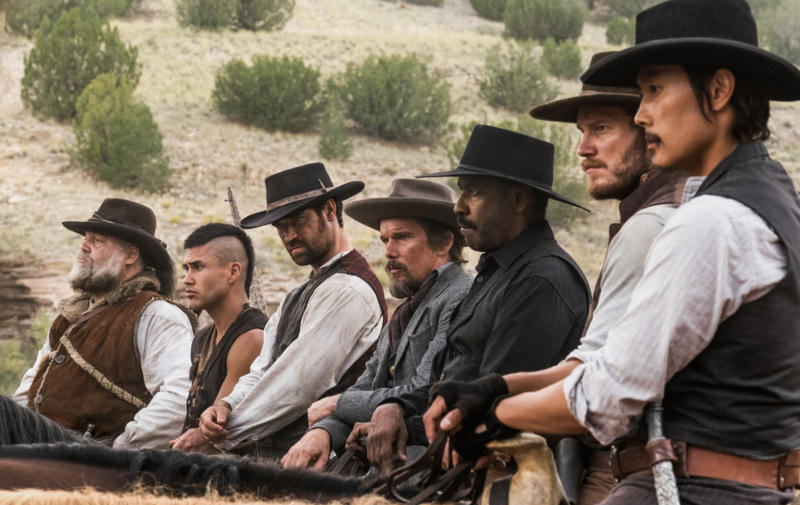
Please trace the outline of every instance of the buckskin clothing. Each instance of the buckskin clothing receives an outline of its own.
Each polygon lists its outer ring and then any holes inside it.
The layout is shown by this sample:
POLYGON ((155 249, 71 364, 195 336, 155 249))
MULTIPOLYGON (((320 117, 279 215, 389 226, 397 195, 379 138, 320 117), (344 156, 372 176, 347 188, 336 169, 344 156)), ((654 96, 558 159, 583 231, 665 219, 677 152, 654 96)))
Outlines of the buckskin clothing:
POLYGON ((446 348, 437 358, 429 384, 389 400, 403 404, 406 417, 423 414, 428 405, 428 387, 433 381, 447 379, 468 381, 494 372, 502 374, 543 369, 558 363, 577 345, 585 323, 590 302, 589 288, 580 268, 556 242, 547 221, 531 225, 500 249, 482 254, 475 279, 468 294, 455 311, 448 330, 446 348))
POLYGON ((385 326, 381 334, 376 351, 368 362, 364 372, 355 384, 343 392, 337 403, 335 414, 319 421, 312 427, 326 430, 331 438, 331 448, 338 451, 342 449, 354 423, 369 421, 375 408, 386 398, 397 395, 428 383, 430 376, 433 357, 445 346, 445 337, 452 312, 468 291, 472 280, 458 263, 450 263, 443 268, 428 292, 414 312, 399 341, 396 352, 392 350, 389 335, 389 325, 385 326))
POLYGON ((215 327, 213 323, 199 331, 192 344, 192 367, 190 373, 190 379, 192 383, 186 403, 187 413, 182 431, 199 426, 199 418, 203 411, 214 402, 227 375, 227 360, 230 349, 241 335, 255 329, 262 330, 268 321, 268 317, 258 309, 245 304, 241 312, 231 324, 224 335, 217 343, 215 327))
MULTIPOLYGON (((743 144, 719 164, 704 181, 695 198, 683 205, 657 238, 648 257, 645 274, 620 325, 612 331, 601 357, 578 367, 565 383, 565 394, 572 414, 597 437, 608 442, 625 433, 646 402, 665 396, 664 432, 668 437, 694 445, 754 459, 772 459, 800 446, 800 366, 795 358, 798 350, 798 257, 800 250, 800 205, 788 175, 779 164, 769 159, 762 143, 743 144)), ((754 488, 741 484, 741 492, 754 488)), ((687 483, 679 478, 679 488, 687 483)))
POLYGON ((53 345, 68 324, 67 319, 75 322, 88 308, 88 297, 79 296, 62 303, 61 314, 55 321, 34 365, 25 375, 14 396, 15 401, 28 406, 29 397, 34 406, 41 378, 48 365, 52 363, 40 395, 40 410, 58 422, 81 432, 85 431, 90 423, 95 425, 94 436, 114 436, 113 445, 118 448, 169 448, 168 442, 178 434, 185 414, 185 399, 188 391, 189 353, 192 335, 191 322, 181 309, 152 292, 141 290, 157 288, 147 272, 123 285, 116 293, 119 299, 108 309, 78 326, 69 339, 81 356, 114 382, 148 403, 142 410, 131 407, 100 387, 96 381, 76 365, 63 348, 53 345))
MULTIPOLYGON (((224 399, 233 409, 226 428, 229 434, 226 440, 216 446, 226 451, 240 444, 247 444, 269 437, 303 416, 312 403, 339 384, 346 371, 361 359, 375 344, 384 322, 382 305, 374 289, 361 277, 337 271, 318 285, 309 298, 301 319, 297 338, 277 357, 273 360, 273 350, 278 339, 277 329, 287 302, 288 295, 265 327, 264 342, 261 353, 252 364, 250 372, 241 378, 230 395, 224 399)), ((349 251, 340 253, 319 269, 324 269, 346 255, 349 251)), ((282 447, 287 443, 291 446, 288 440, 283 440, 282 447)))

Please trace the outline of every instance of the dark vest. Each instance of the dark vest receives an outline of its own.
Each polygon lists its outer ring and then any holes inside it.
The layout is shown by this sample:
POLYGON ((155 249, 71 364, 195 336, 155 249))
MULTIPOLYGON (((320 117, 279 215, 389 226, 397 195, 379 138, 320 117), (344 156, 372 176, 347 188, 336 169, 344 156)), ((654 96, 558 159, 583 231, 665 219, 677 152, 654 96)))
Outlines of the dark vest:
MULTIPOLYGON (((119 398, 99 385, 97 381, 73 361, 59 340, 71 323, 60 314, 50 327, 49 342, 53 352, 42 361, 28 392, 28 403, 29 407, 67 428, 84 432, 90 424, 94 425, 93 436, 113 438, 122 433, 126 424, 132 420, 139 408, 119 398)), ((152 398, 145 386, 140 364, 135 347, 134 328, 140 314, 150 302, 161 298, 156 292, 144 291, 118 302, 78 325, 70 335, 69 340, 83 359, 98 370, 118 386, 147 404, 152 398)))
POLYGON ((201 370, 199 369, 204 356, 208 353, 212 342, 212 338, 216 338, 213 324, 199 331, 192 344, 192 366, 190 372, 190 379, 192 383, 187 400, 187 413, 182 431, 199 426, 199 418, 203 411, 214 402, 227 375, 227 357, 232 346, 242 334, 255 329, 263 329, 268 321, 268 317, 258 309, 251 307, 246 307, 228 329, 211 353, 201 370))
POLYGON ((762 143, 743 144, 713 170, 699 190, 697 194, 716 195, 737 200, 752 209, 773 229, 783 244, 788 266, 787 276, 763 297, 742 305, 739 310, 719 326, 709 346, 667 383, 665 393, 664 431, 668 437, 710 449, 757 459, 770 459, 800 448, 800 274, 800 201, 788 175, 780 164, 770 159, 762 143))
MULTIPOLYGON (((316 272, 311 279, 288 294, 283 304, 276 332, 276 340, 273 354, 274 362, 299 335, 301 321, 308 303, 315 289, 334 274, 343 273, 356 276, 364 280, 372 288, 381 308, 384 326, 387 321, 387 308, 382 286, 364 257, 354 249, 327 267, 316 272)), ((301 417, 268 438, 265 444, 282 450, 290 447, 304 434, 309 425, 305 412, 301 417)), ((367 361, 375 350, 375 344, 358 359, 359 360, 350 367, 335 386, 323 394, 320 398, 340 393, 354 383, 364 370, 367 361)))

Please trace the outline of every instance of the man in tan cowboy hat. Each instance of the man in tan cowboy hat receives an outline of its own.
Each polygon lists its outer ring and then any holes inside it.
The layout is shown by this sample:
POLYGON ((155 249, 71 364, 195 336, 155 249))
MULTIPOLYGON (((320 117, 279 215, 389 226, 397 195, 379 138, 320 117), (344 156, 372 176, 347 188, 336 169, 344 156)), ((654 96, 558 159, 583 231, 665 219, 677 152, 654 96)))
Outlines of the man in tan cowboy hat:
POLYGON ((188 389, 189 355, 193 332, 189 317, 170 300, 174 287, 173 264, 164 244, 155 237, 156 219, 150 208, 129 200, 110 198, 104 201, 88 221, 63 223, 66 228, 84 236, 79 253, 68 278, 77 295, 60 303, 59 312, 33 367, 27 372, 14 396, 16 401, 66 427, 99 439, 113 440, 114 448, 168 448, 168 441, 180 432, 188 389))
MULTIPOLYGON (((745 0, 669 0, 644 11, 637 16, 636 45, 602 61, 583 76, 587 83, 607 85, 639 85, 643 97, 635 121, 644 129, 650 160, 665 170, 684 170, 690 175, 684 190, 684 201, 653 242, 627 312, 609 333, 606 345, 562 381, 540 391, 526 393, 494 402, 486 421, 551 435, 587 431, 601 442, 616 445, 609 461, 621 482, 603 504, 657 504, 651 465, 662 463, 673 467, 681 502, 689 504, 785 504, 792 500, 791 487, 800 484, 800 315, 800 203, 793 182, 781 164, 770 159, 762 141, 768 137, 769 100, 800 100, 800 71, 789 62, 758 47, 756 24, 745 0), (649 402, 663 402, 663 439, 645 447, 641 417, 649 402)), ((453 430, 462 424, 462 413, 450 412, 441 422, 442 429, 453 430)), ((520 392, 519 383, 513 375, 502 379, 512 394, 520 392)))
POLYGON ((295 264, 312 266, 310 280, 290 292, 265 327, 262 352, 228 396, 217 401, 201 415, 200 428, 204 436, 218 448, 263 457, 280 458, 308 429, 306 411, 312 403, 324 397, 342 392, 358 378, 372 353, 386 317, 386 307, 382 287, 366 261, 350 244, 342 226, 342 201, 360 192, 364 186, 359 180, 334 186, 322 163, 312 163, 273 174, 265 178, 267 209, 242 219, 242 227, 249 228, 272 224, 295 264))
MULTIPOLYGON (((374 410, 385 398, 407 391, 428 381, 434 356, 444 347, 446 332, 452 311, 469 289, 471 279, 461 266, 464 241, 458 230, 450 188, 442 184, 416 179, 396 179, 388 197, 364 199, 348 205, 344 210, 350 217, 378 231, 385 246, 386 270, 390 280, 390 290, 393 296, 407 300, 394 311, 391 319, 381 333, 376 351, 357 382, 340 395, 332 396, 315 403, 309 411, 310 429, 282 460, 283 467, 324 467, 332 449, 340 454, 354 423, 368 421, 374 410)), ((417 432, 422 428, 417 418, 417 432)))
MULTIPOLYGON (((562 360, 577 344, 584 326, 590 302, 589 288, 579 266, 557 243, 545 218, 549 199, 572 205, 576 204, 553 190, 553 145, 516 132, 479 124, 474 130, 456 170, 422 176, 427 177, 458 177, 461 194, 454 207, 457 222, 468 246, 483 253, 477 267, 477 275, 468 293, 456 310, 448 328, 445 347, 433 364, 433 380, 452 379, 471 380, 493 372, 502 373, 548 368, 562 360)), ((356 425, 347 444, 357 445, 359 438, 366 436, 367 452, 372 462, 383 469, 391 459, 405 459, 406 440, 420 446, 427 443, 425 436, 407 432, 404 419, 424 414, 431 380, 413 390, 388 398, 375 411, 370 423, 356 425)))

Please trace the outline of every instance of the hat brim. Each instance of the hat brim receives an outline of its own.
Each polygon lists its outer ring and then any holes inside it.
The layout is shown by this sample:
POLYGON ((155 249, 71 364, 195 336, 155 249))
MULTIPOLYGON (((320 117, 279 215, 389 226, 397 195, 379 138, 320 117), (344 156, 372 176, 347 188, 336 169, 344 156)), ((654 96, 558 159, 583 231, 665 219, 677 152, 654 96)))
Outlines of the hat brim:
POLYGON ((438 202, 426 199, 400 197, 377 198, 365 199, 354 202, 345 207, 345 213, 355 220, 375 230, 380 230, 380 222, 385 219, 392 218, 423 218, 432 220, 442 224, 453 230, 458 230, 458 226, 453 208, 455 204, 446 202, 438 202))
POLYGON ((260 211, 242 218, 240 226, 249 229, 271 224, 285 217, 294 212, 304 209, 317 203, 323 201, 330 199, 338 199, 343 200, 351 197, 363 190, 365 184, 361 181, 351 181, 334 187, 322 194, 306 199, 286 204, 270 211, 260 211))
POLYGON ((769 99, 779 101, 792 101, 800 99, 800 70, 787 60, 753 45, 732 40, 703 37, 688 37, 684 38, 652 40, 621 51, 609 56, 587 70, 581 77, 583 82, 594 85, 609 86, 637 86, 637 72, 642 66, 674 64, 687 66, 704 65, 712 65, 716 68, 728 68, 734 71, 742 71, 761 77, 767 86, 766 92, 769 99))
POLYGON ((576 123, 579 107, 587 105, 603 105, 625 107, 629 106, 638 107, 641 97, 637 94, 611 93, 592 91, 585 91, 580 95, 554 101, 534 107, 528 112, 532 117, 541 120, 576 123))
POLYGON ((575 202, 557 193, 551 188, 533 181, 526 179, 499 174, 496 172, 466 165, 460 164, 456 169, 449 171, 418 175, 417 178, 454 177, 476 175, 492 177, 513 181, 531 187, 536 190, 547 195, 550 198, 581 209, 587 212, 591 212, 590 210, 575 202))
POLYGON ((126 241, 139 248, 145 257, 145 261, 158 271, 167 271, 172 272, 173 268, 171 259, 164 243, 148 233, 138 228, 108 221, 66 221, 61 224, 71 231, 83 235, 87 232, 93 232, 112 236, 126 241))

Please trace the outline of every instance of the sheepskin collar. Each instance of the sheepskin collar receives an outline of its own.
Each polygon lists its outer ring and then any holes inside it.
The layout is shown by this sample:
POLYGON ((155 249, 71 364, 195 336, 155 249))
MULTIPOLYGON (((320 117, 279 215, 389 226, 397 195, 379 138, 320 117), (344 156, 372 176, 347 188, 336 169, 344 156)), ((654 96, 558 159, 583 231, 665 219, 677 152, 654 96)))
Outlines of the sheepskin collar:
POLYGON ((150 269, 146 269, 134 277, 103 296, 95 297, 86 293, 80 293, 70 298, 61 301, 58 305, 58 312, 71 323, 76 320, 87 311, 104 302, 112 305, 126 299, 136 295, 146 290, 158 292, 160 288, 160 284, 155 272, 150 269))

